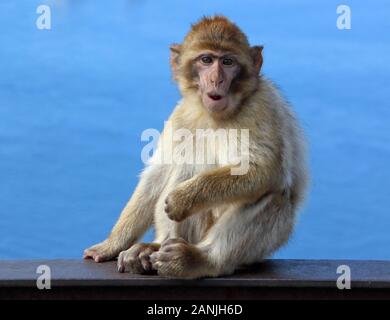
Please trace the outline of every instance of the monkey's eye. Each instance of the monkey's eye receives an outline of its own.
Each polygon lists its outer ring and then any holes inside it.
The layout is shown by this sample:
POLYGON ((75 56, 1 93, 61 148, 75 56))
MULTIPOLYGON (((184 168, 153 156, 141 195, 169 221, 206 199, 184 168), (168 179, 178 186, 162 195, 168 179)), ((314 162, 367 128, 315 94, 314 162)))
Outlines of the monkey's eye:
POLYGON ((202 63, 207 64, 213 63, 212 62, 212 58, 209 56, 202 56, 201 59, 202 63))
POLYGON ((234 63, 233 59, 229 58, 225 58, 222 60, 222 64, 228 66, 234 65, 232 64, 234 63))

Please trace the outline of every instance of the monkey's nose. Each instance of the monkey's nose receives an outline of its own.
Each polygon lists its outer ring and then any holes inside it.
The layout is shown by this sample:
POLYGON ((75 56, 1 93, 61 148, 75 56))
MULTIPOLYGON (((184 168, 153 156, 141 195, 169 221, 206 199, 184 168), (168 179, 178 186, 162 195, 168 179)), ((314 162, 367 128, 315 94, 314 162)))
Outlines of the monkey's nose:
POLYGON ((211 79, 211 82, 214 84, 219 84, 223 83, 224 80, 220 78, 215 78, 217 79, 211 79))
POLYGON ((211 79, 211 83, 214 88, 218 88, 224 81, 223 79, 211 79))

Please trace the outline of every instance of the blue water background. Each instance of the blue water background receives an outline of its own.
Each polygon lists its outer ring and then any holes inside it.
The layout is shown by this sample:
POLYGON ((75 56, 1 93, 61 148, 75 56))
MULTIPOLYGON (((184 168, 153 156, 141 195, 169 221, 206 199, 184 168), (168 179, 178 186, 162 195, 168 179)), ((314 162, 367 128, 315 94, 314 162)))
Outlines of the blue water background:
MULTIPOLYGON (((390 216, 389 212, 390 180, 390 27, 390 1, 347 1, 352 10, 352 30, 336 29, 336 8, 341 2, 332 0, 314 1, 185 1, 117 0, 113 1, 81 0, 0 0, 0 258, 79 258, 83 249, 105 238, 135 187, 143 165, 140 156, 144 143, 140 138, 142 131, 148 128, 161 129, 179 97, 179 92, 171 79, 168 60, 168 44, 181 41, 193 21, 206 14, 223 13, 238 23, 247 34, 251 43, 265 45, 263 73, 275 81, 292 104, 306 132, 310 146, 311 187, 308 199, 300 215, 294 236, 286 247, 274 256, 281 258, 319 258, 390 259, 390 216), (49 4, 52 10, 52 30, 38 30, 35 25, 37 17, 36 9, 39 4, 49 4)), ((145 238, 152 239, 150 231, 145 238)))

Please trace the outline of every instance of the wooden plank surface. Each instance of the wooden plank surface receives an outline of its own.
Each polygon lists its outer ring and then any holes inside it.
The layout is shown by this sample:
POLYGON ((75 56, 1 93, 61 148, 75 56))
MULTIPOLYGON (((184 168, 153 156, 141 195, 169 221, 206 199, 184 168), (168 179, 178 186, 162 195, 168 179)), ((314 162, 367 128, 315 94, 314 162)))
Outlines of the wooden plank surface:
POLYGON ((390 261, 325 260, 267 260, 262 263, 241 269, 232 276, 197 280, 165 279, 155 275, 134 275, 127 273, 118 273, 116 269, 116 262, 98 263, 81 260, 6 260, 0 261, 0 298, 5 299, 23 298, 84 299, 92 298, 107 299, 125 298, 130 299, 230 299, 244 298, 257 299, 268 298, 273 299, 286 297, 291 298, 321 298, 331 297, 348 298, 353 297, 357 298, 366 296, 388 298, 390 293, 390 261), (39 275, 36 271, 39 265, 47 265, 51 269, 51 290, 37 290, 36 281, 39 275), (337 269, 339 265, 348 265, 351 270, 351 290, 340 290, 335 286, 338 276, 337 269))

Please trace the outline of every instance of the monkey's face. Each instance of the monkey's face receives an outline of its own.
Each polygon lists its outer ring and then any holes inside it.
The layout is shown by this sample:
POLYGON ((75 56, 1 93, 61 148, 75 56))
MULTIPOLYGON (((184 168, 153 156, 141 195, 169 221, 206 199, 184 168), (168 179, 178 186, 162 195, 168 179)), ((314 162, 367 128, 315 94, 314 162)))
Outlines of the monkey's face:
POLYGON ((235 56, 228 52, 224 52, 204 51, 195 59, 194 64, 197 84, 200 96, 204 106, 210 113, 224 113, 229 111, 235 107, 230 93, 231 85, 234 80, 240 72, 240 66, 235 56))
POLYGON ((171 51, 170 60, 174 78, 178 83, 183 97, 196 97, 205 109, 215 118, 227 118, 235 114, 246 99, 256 91, 259 79, 259 74, 262 63, 262 46, 251 47, 244 33, 234 24, 224 17, 217 16, 213 18, 204 18, 193 26, 185 38, 183 44, 175 44, 170 47, 171 51))

